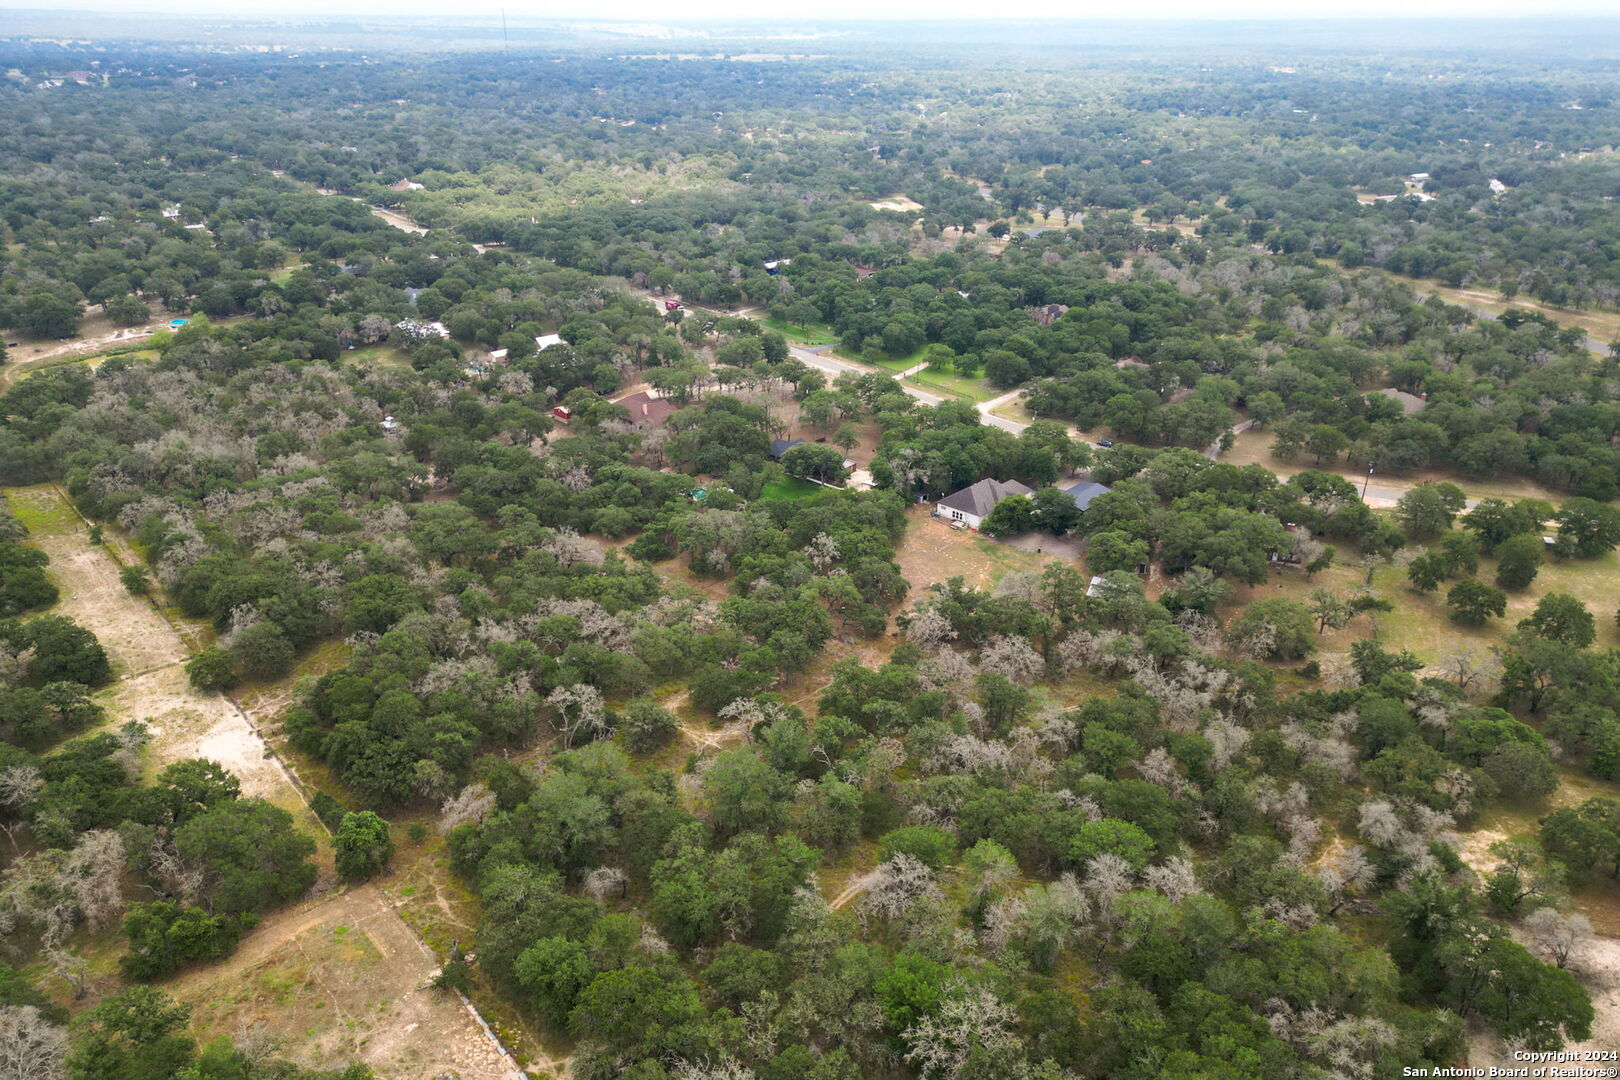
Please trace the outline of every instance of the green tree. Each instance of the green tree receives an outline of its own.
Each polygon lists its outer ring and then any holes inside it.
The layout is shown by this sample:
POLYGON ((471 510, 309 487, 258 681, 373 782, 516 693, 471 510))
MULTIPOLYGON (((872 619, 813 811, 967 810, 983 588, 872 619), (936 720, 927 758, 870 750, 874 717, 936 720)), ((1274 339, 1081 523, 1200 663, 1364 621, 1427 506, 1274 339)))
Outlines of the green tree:
POLYGON ((565 1028, 580 994, 591 982, 597 973, 581 943, 561 937, 544 937, 519 954, 515 968, 518 981, 546 1022, 556 1029, 565 1028))
POLYGON ((1499 561, 1496 576, 1496 583, 1503 588, 1521 589, 1528 586, 1536 577, 1544 561, 1544 542, 1538 534, 1521 534, 1511 537, 1498 545, 1496 553, 1499 561))
POLYGON ((351 881, 365 880, 381 872, 386 866, 394 851, 394 845, 387 822, 370 810, 345 814, 334 837, 333 844, 336 868, 340 876, 351 881))
POLYGON ((1620 510, 1585 497, 1567 500, 1554 517, 1559 527, 1558 540, 1567 542, 1578 556, 1588 558, 1595 557, 1620 546, 1620 510))
POLYGON ((1241 652, 1272 659, 1300 659, 1310 654, 1316 647, 1313 616, 1306 606, 1285 598, 1271 597, 1250 603, 1228 629, 1226 636, 1229 643, 1241 652))
POLYGON ((1152 838, 1137 825, 1118 819, 1105 817, 1100 820, 1083 822, 1066 840, 1063 851, 1068 864, 1081 869, 1097 855, 1107 853, 1120 857, 1137 869, 1144 868, 1153 855, 1154 845, 1152 838))
POLYGON ((82 314, 80 306, 50 293, 36 293, 24 300, 18 313, 16 324, 24 333, 37 337, 66 338, 76 335, 79 331, 82 314))
POLYGON ((1072 496, 1053 486, 1046 486, 1037 490, 1033 498, 1034 515, 1040 526, 1057 535, 1067 534, 1079 523, 1082 513, 1072 496))
POLYGON ((879 839, 879 861, 887 861, 898 853, 910 855, 936 871, 941 870, 954 858, 956 851, 956 840, 949 834, 934 826, 912 825, 893 830, 879 839))
POLYGON ((1406 535, 1413 539, 1425 539, 1449 530, 1456 516, 1465 507, 1466 499, 1463 491, 1455 485, 1448 483, 1425 483, 1409 489, 1398 501, 1395 511, 1395 518, 1406 535))
POLYGON ((704 786, 711 803, 716 826, 727 834, 750 830, 770 833, 779 827, 785 815, 786 779, 769 766, 754 747, 744 747, 720 754, 704 775, 704 786))
POLYGON ((316 869, 307 859, 315 852, 315 842, 295 829, 290 813, 261 799, 241 799, 218 803, 175 829, 174 838, 176 853, 200 867, 204 875, 201 896, 205 909, 216 913, 237 914, 259 910, 290 900, 305 891, 315 881, 316 869))
POLYGON ((295 654, 293 646, 279 626, 270 621, 261 621, 251 625, 240 632, 230 646, 230 653, 245 677, 252 680, 267 681, 281 678, 291 670, 295 654))
POLYGON ((1451 619, 1472 625, 1483 625, 1490 617, 1500 617, 1506 613, 1507 595, 1500 590, 1470 579, 1456 583, 1447 594, 1447 604, 1452 610, 1451 619))
POLYGON ((126 591, 133 595, 144 596, 150 592, 151 584, 149 573, 145 566, 138 565, 129 565, 120 570, 120 581, 126 591))
POLYGON ((209 647, 191 658, 186 665, 188 679, 193 687, 206 692, 225 691, 236 685, 237 679, 235 662, 230 653, 218 647, 209 647))
POLYGON ((120 967, 127 977, 142 980, 165 977, 191 962, 216 959, 229 954, 234 948, 242 929, 242 921, 234 916, 207 913, 197 908, 166 901, 132 904, 125 915, 123 930, 129 941, 129 951, 119 959, 120 967))
POLYGON ((10 644, 16 653, 32 647, 34 654, 27 667, 28 682, 36 684, 74 682, 89 686, 98 686, 110 680, 112 674, 106 653, 93 633, 64 616, 45 615, 23 622, 8 620, 0 623, 0 639, 10 644))
POLYGON ((783 469, 791 476, 813 479, 831 484, 841 484, 848 475, 848 470, 843 466, 844 456, 838 449, 822 444, 806 442, 791 447, 780 458, 783 469))
POLYGON ((1443 553, 1437 552, 1427 552, 1413 559, 1407 566, 1408 579, 1413 588, 1420 592, 1434 592, 1450 575, 1450 563, 1443 553))
POLYGON ((1609 871, 1613 876, 1620 877, 1620 802, 1605 797, 1585 800, 1579 807, 1562 807, 1554 810, 1540 820, 1539 839, 1549 858, 1555 859, 1565 867, 1574 882, 1585 883, 1599 866, 1609 871))
POLYGON ((89 1010, 82 1031, 66 1061, 69 1080, 174 1080, 195 1056, 195 1042, 186 1032, 190 1009, 174 1003, 163 991, 137 985, 109 998, 89 1010))
POLYGON ((673 966, 653 967, 635 964, 597 975, 579 995, 570 1016, 570 1027, 577 1036, 597 1041, 609 1049, 631 1059, 669 1055, 695 1058, 705 1049, 704 1008, 690 979, 673 966))
POLYGON ((650 752, 665 744, 679 729, 678 719, 673 713, 647 698, 636 698, 627 703, 620 713, 617 732, 631 752, 641 754, 650 752))
POLYGON ((152 318, 151 309, 134 294, 124 294, 106 301, 104 307, 105 313, 114 325, 124 327, 135 326, 146 322, 152 318))
POLYGON ((1314 456, 1316 466, 1322 465, 1324 460, 1333 461, 1350 445, 1348 437, 1337 428, 1326 424, 1318 424, 1310 427, 1304 443, 1305 449, 1314 456))
POLYGON ((1086 553, 1087 566, 1095 574, 1105 574, 1111 571, 1134 571, 1148 561, 1150 551, 1148 542, 1118 530, 1111 530, 1093 534, 1088 543, 1086 553))
POLYGON ((1593 643, 1596 637, 1595 620, 1582 602, 1573 596, 1562 593, 1549 593, 1542 598, 1532 614, 1518 623, 1519 628, 1524 629, 1543 639, 1560 643, 1574 649, 1584 649, 1593 643))
POLYGON ((1472 1005, 1501 1038, 1517 1041, 1530 1051, 1560 1050, 1568 1042, 1588 1039, 1594 1014, 1589 996, 1571 974, 1535 959, 1524 947, 1505 937, 1495 937, 1456 967, 1461 978, 1454 983, 1453 993, 1464 993, 1477 986, 1472 1005), (1482 982, 1476 981, 1475 972, 1483 975, 1482 982))
POLYGON ((1038 526, 1035 502, 1027 496, 1014 495, 1000 500, 986 517, 980 527, 987 535, 1000 537, 1017 535, 1031 531, 1038 526))

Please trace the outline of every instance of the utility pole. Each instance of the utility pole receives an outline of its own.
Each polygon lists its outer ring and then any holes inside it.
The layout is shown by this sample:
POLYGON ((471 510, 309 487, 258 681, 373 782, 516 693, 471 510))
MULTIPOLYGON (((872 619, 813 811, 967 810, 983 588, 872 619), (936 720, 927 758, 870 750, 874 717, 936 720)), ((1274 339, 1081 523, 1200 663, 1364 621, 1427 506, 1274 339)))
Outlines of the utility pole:
POLYGON ((503 57, 509 57, 509 41, 507 27, 506 13, 504 7, 501 10, 503 37, 503 57))
POLYGON ((1364 483, 1362 495, 1362 501, 1365 502, 1370 481, 1374 471, 1374 467, 1370 465, 1367 472, 1367 477, 1364 483))

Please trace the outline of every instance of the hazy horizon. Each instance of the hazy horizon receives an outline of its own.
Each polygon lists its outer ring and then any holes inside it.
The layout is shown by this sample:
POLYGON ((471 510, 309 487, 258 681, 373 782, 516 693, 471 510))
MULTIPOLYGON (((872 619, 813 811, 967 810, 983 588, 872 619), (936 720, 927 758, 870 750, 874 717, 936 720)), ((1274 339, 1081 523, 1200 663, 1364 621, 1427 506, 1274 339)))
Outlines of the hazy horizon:
POLYGON ((896 0, 877 6, 857 0, 824 0, 811 11, 762 12, 756 5, 730 0, 691 0, 677 6, 655 0, 622 0, 605 11, 602 5, 576 0, 542 4, 524 1, 467 4, 450 13, 434 0, 343 0, 338 5, 314 0, 283 0, 271 10, 255 12, 209 0, 100 0, 43 0, 25 5, 0 5, 0 34, 6 16, 36 13, 186 16, 247 22, 364 17, 427 18, 473 22, 502 18, 527 22, 565 20, 597 23, 654 22, 676 26, 718 21, 745 23, 888 22, 996 22, 1033 20, 1081 23, 1125 23, 1173 20, 1214 23, 1255 20, 1283 22, 1456 21, 1494 20, 1531 22, 1564 18, 1620 17, 1613 0, 1563 0, 1549 9, 1529 13, 1513 0, 1440 0, 1418 11, 1398 0, 1374 0, 1346 10, 1303 10, 1296 0, 1242 0, 1216 8, 1190 0, 1146 0, 1121 16, 1118 5, 1097 0, 1022 0, 985 15, 984 5, 963 0, 896 0))

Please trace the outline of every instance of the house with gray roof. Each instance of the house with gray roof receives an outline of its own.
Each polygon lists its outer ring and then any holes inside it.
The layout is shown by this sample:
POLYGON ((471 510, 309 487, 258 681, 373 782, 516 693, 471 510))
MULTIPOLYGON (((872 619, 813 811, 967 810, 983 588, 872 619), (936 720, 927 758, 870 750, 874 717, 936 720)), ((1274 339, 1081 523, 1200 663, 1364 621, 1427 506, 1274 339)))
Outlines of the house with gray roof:
POLYGON ((978 529, 997 503, 1011 496, 1032 496, 1033 490, 1017 481, 1004 481, 987 478, 943 498, 936 504, 934 515, 952 521, 963 521, 971 528, 978 529))
POLYGON ((1079 510, 1084 511, 1088 508, 1092 500, 1098 496, 1108 493, 1111 489, 1105 484, 1087 481, 1075 484, 1062 490, 1073 498, 1079 510))

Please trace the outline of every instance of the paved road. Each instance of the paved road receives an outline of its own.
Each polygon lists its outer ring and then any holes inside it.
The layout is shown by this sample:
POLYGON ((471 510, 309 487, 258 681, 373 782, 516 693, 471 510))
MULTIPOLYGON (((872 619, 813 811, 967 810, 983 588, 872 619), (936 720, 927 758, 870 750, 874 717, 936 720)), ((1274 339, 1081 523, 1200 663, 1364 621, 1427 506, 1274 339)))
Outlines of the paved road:
POLYGON ((1022 393, 1022 389, 1015 389, 987 401, 979 403, 977 407, 982 422, 1008 431, 1018 435, 1030 425, 993 414, 993 410, 1016 398, 1022 393))
MULTIPOLYGON (((831 355, 830 346, 813 349, 790 345, 790 355, 808 365, 834 377, 845 374, 866 375, 885 372, 879 369, 831 355)), ((945 397, 901 383, 901 389, 916 400, 931 406, 938 406, 945 397)))

